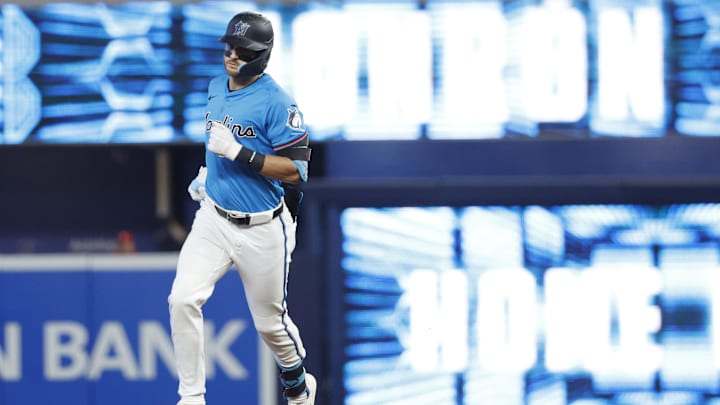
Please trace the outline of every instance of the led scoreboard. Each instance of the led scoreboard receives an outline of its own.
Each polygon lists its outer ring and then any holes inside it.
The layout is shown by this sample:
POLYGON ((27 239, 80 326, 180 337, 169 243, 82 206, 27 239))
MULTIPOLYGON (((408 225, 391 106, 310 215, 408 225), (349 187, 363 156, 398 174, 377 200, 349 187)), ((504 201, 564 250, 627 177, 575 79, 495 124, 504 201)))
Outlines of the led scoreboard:
POLYGON ((344 403, 348 405, 380 404, 625 405, 715 405, 720 404, 720 204, 638 205, 596 205, 347 208, 340 212, 341 244, 344 403))
POLYGON ((276 42, 268 71, 296 97, 315 140, 466 139, 559 136, 575 138, 605 137, 716 136, 720 133, 720 84, 718 80, 720 36, 719 0, 596 0, 584 1, 562 0, 464 1, 460 0, 394 1, 380 2, 349 0, 338 3, 310 2, 296 7, 260 6, 253 2, 211 1, 177 4, 162 1, 109 4, 50 3, 36 7, 8 4, 2 5, 2 81, 0 143, 156 143, 201 141, 206 86, 210 78, 222 72, 222 45, 217 42, 230 14, 248 9, 266 13, 276 28, 276 42))

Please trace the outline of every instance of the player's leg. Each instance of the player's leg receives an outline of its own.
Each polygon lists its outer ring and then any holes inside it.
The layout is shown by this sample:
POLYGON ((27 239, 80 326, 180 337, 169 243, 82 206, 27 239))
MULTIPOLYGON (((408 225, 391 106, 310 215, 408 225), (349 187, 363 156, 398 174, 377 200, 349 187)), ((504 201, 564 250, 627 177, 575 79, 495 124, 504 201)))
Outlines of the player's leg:
POLYGON ((206 209, 201 208, 197 214, 191 230, 180 252, 175 278, 168 299, 172 334, 179 380, 178 392, 181 397, 181 404, 186 405, 204 404, 206 372, 205 363, 202 307, 212 294, 216 283, 229 269, 232 263, 229 256, 221 246, 220 236, 213 224, 214 219, 206 209))
POLYGON ((248 303, 256 330, 273 353, 277 363, 281 370, 281 381, 287 397, 304 396, 306 387, 306 378, 303 362, 306 354, 299 331, 289 314, 286 298, 286 292, 291 256, 295 246, 295 224, 288 213, 284 212, 279 218, 267 224, 246 228, 241 231, 242 237, 246 242, 239 246, 237 252, 233 257, 243 282, 248 303))

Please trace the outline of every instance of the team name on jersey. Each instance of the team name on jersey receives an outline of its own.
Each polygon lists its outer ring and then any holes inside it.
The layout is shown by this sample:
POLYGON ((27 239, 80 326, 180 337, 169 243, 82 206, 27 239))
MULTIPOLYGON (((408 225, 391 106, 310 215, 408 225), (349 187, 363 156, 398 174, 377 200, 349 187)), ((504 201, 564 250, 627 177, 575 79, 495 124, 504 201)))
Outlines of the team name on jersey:
MULTIPOLYGON (((230 129, 234 136, 239 137, 252 138, 256 138, 256 133, 254 128, 252 125, 244 127, 240 124, 232 124, 233 119, 226 114, 222 122, 226 127, 230 129)), ((206 131, 209 131, 211 127, 210 112, 206 112, 205 116, 206 124, 206 131)))

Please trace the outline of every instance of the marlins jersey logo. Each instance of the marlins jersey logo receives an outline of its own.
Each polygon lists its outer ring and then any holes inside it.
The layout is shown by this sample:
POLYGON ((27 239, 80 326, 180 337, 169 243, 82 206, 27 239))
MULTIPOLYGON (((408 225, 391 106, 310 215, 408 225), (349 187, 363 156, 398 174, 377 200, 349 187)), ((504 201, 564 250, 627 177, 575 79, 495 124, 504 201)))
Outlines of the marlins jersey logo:
POLYGON ((299 108, 293 107, 295 108, 288 108, 288 116, 287 125, 292 128, 295 129, 301 129, 302 125, 302 118, 298 109, 299 108))
POLYGON ((243 36, 243 38, 246 34, 250 26, 250 24, 243 22, 245 21, 240 20, 235 25, 235 30, 233 34, 233 36, 237 36, 238 37, 243 36))

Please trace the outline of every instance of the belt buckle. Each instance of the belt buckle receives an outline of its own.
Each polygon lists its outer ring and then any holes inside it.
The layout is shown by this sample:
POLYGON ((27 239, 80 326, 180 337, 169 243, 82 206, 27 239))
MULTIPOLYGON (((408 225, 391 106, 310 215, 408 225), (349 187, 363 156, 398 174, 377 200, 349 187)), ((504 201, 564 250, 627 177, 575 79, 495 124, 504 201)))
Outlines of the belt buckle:
POLYGON ((216 205, 216 211, 226 220, 232 223, 241 224, 245 224, 249 223, 250 219, 249 220, 250 214, 245 214, 242 216, 233 216, 231 212, 223 209, 216 205))
POLYGON ((231 215, 228 211, 227 220, 230 222, 237 225, 249 225, 251 220, 251 215, 247 213, 245 213, 241 215, 231 215))

